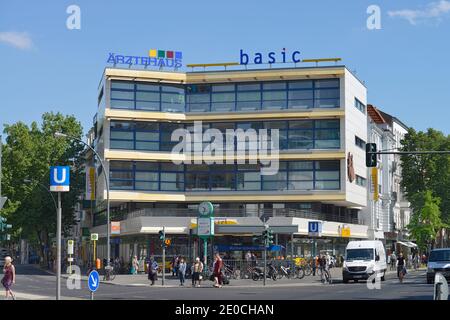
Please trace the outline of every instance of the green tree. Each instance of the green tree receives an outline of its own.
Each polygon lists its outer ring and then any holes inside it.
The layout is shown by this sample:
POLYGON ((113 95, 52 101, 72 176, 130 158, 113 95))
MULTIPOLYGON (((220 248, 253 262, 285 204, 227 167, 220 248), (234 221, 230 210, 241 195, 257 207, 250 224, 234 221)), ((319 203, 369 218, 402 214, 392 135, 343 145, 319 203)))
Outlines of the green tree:
POLYGON ((43 190, 36 182, 41 182, 44 186, 49 186, 49 178, 50 166, 59 165, 71 165, 71 185, 70 192, 62 194, 62 208, 63 214, 62 221, 63 231, 66 235, 70 227, 74 225, 74 209, 76 202, 84 187, 84 176, 82 172, 82 159, 80 155, 84 146, 78 142, 54 137, 53 132, 60 131, 81 139, 82 133, 81 125, 74 116, 64 116, 59 113, 45 113, 42 117, 42 123, 40 127, 35 121, 29 126, 21 122, 10 125, 5 125, 6 143, 3 148, 3 193, 8 197, 8 201, 2 213, 13 224, 15 240, 22 238, 36 244, 43 262, 47 263, 49 256, 49 251, 44 248, 51 248, 51 239, 56 235, 56 211, 54 203, 47 191, 43 190), (34 181, 28 184, 24 183, 24 178, 34 181))
POLYGON ((417 212, 414 213, 410 221, 408 228, 421 250, 427 249, 430 244, 435 240, 439 231, 443 226, 441 219, 440 205, 441 201, 440 198, 433 196, 431 191, 427 191, 414 195, 416 201, 421 202, 421 209, 417 212))
MULTIPOLYGON (((424 199, 424 194, 428 191, 441 200, 439 204, 441 222, 443 222, 441 232, 450 224, 450 155, 425 154, 427 155, 401 155, 402 167, 402 185, 405 191, 407 199, 411 204, 413 211, 412 220, 416 219, 425 204, 424 199)), ((450 150, 450 136, 446 136, 441 132, 433 129, 429 129, 425 132, 417 132, 413 129, 410 129, 402 141, 402 151, 409 151, 440 150, 442 151, 450 150)))

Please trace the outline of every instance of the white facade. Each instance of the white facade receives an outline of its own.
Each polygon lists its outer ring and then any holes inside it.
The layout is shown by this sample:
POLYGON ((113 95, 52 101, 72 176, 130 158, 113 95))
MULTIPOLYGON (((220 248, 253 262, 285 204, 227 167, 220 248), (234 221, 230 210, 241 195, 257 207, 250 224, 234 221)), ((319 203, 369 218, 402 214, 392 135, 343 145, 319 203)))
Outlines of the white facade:
MULTIPOLYGON (((367 169, 368 180, 367 207, 361 211, 361 215, 365 224, 369 226, 369 237, 376 239, 384 239, 386 233, 396 233, 398 239, 404 237, 406 227, 409 222, 410 216, 409 202, 405 201, 401 186, 401 172, 400 155, 384 154, 377 157, 378 163, 377 167, 378 173, 378 186, 379 200, 375 201, 371 173, 372 168, 367 169), (400 237, 397 233, 401 232, 400 237)), ((373 109, 375 114, 374 118, 368 117, 367 124, 369 135, 368 143, 376 143, 377 147, 377 151, 398 151, 401 147, 401 141, 408 130, 399 120, 371 106, 368 107, 373 109)))

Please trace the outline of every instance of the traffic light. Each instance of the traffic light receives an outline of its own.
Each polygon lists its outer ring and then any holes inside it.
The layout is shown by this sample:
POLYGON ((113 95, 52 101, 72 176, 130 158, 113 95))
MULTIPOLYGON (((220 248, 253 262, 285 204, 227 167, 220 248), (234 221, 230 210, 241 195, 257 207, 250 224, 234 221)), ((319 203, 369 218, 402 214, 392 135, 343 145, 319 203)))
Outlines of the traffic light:
POLYGON ((267 236, 267 245, 269 246, 273 244, 274 243, 273 238, 274 240, 273 231, 273 230, 269 228, 267 231, 268 231, 267 236))
POLYGON ((0 217, 0 232, 3 232, 7 230, 5 229, 11 229, 12 227, 12 225, 10 224, 6 224, 7 219, 3 217, 0 217))
POLYGON ((161 246, 164 247, 166 246, 165 241, 165 234, 164 230, 160 230, 159 233, 159 238, 161 242, 161 246))
POLYGON ((366 143, 366 166, 369 167, 376 167, 377 165, 377 154, 371 153, 368 152, 377 152, 377 147, 375 143, 366 143))
POLYGON ((267 226, 265 226, 265 228, 262 234, 263 239, 265 247, 272 245, 273 243, 273 238, 274 238, 273 234, 273 230, 271 229, 267 226))

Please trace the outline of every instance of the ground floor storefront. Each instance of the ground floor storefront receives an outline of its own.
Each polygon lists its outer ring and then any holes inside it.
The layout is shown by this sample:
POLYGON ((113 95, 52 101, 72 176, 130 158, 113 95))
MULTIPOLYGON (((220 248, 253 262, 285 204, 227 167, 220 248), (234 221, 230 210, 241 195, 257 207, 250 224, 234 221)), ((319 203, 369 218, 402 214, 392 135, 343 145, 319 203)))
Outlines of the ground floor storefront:
MULTIPOLYGON (((133 257, 137 256, 141 263, 149 256, 155 256, 159 261, 162 257, 162 242, 159 238, 158 232, 164 227, 166 234, 166 239, 170 239, 170 245, 166 247, 166 261, 170 261, 175 256, 181 256, 192 262, 196 257, 205 257, 205 242, 196 236, 196 218, 188 217, 156 217, 140 216, 120 221, 120 234, 111 236, 111 259, 117 258, 125 263, 129 263, 133 257)), ((321 254, 328 253, 340 261, 340 257, 344 255, 346 246, 349 241, 367 239, 367 226, 355 224, 347 224, 330 221, 319 221, 323 227, 320 235, 311 236, 308 232, 308 223, 313 220, 304 218, 286 217, 272 217, 267 220, 267 224, 274 230, 274 246, 269 252, 269 258, 288 259, 294 257, 302 257, 306 258, 321 254), (344 235, 343 230, 347 231, 344 235)), ((245 254, 250 251, 259 259, 262 258, 263 247, 258 241, 264 227, 263 222, 257 217, 240 217, 226 218, 216 217, 214 221, 215 235, 206 241, 206 256, 210 262, 215 252, 219 252, 228 259, 240 260, 245 259, 245 254)), ((107 254, 105 225, 91 228, 91 233, 99 233, 99 241, 97 241, 96 256, 101 259, 105 258, 107 254)), ((93 244, 88 240, 83 249, 84 255, 83 259, 93 259, 93 244)))

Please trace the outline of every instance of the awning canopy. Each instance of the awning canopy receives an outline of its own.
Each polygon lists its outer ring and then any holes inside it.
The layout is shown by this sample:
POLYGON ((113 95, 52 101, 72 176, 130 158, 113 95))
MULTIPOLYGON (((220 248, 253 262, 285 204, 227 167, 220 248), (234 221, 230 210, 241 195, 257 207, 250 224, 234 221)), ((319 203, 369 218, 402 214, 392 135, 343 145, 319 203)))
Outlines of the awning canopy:
POLYGON ((408 247, 413 248, 417 247, 417 244, 407 241, 407 242, 398 241, 396 242, 404 246, 408 247))

